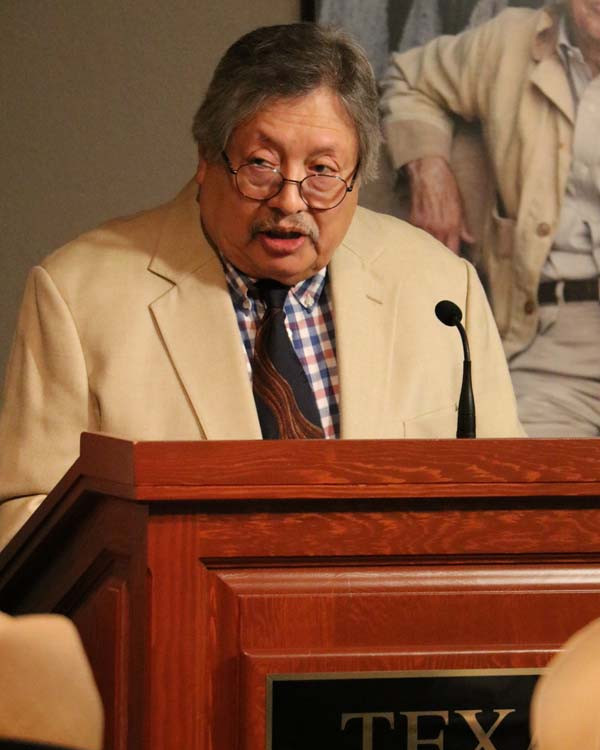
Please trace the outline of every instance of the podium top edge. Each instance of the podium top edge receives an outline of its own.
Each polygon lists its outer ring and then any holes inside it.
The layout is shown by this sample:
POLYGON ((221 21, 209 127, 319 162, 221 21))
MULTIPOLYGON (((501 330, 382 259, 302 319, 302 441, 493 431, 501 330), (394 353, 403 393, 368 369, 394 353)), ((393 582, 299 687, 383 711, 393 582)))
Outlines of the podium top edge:
POLYGON ((80 475, 113 481, 125 485, 215 486, 268 485, 348 485, 480 483, 581 483, 600 482, 600 440, 580 438, 569 439, 509 438, 480 439, 323 440, 285 441, 240 440, 232 441, 135 441, 108 435, 81 433, 81 456, 78 462, 80 475))

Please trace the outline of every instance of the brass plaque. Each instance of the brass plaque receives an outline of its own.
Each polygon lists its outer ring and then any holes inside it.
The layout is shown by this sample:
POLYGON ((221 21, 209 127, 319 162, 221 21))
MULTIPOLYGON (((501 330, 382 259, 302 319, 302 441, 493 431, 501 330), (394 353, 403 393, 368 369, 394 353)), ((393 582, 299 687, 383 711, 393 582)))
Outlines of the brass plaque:
POLYGON ((505 669, 501 670, 459 670, 406 672, 269 675, 267 679, 267 750, 528 750, 530 745, 529 724, 529 706, 535 682, 543 669, 505 669))

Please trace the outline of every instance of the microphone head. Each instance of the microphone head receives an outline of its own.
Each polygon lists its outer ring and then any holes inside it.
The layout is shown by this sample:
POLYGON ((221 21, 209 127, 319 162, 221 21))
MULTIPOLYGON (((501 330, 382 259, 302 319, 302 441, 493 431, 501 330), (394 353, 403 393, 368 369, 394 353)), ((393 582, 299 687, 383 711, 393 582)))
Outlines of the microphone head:
POLYGON ((453 302, 449 300, 442 300, 435 305, 435 313, 438 319, 444 324, 448 326, 456 326, 462 321, 462 312, 458 306, 453 302))

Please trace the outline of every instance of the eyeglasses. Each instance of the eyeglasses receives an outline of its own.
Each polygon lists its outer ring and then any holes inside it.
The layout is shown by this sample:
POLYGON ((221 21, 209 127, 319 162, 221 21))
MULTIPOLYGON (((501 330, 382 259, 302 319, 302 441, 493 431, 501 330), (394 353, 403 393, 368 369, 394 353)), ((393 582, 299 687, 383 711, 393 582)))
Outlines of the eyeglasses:
POLYGON ((300 196, 308 208, 318 210, 328 210, 336 207, 343 201, 347 193, 353 190, 360 163, 358 163, 352 174, 350 184, 346 180, 336 175, 320 174, 310 174, 301 180, 286 179, 277 168, 255 163, 246 163, 234 170, 226 153, 222 150, 222 157, 230 173, 234 175, 236 187, 240 194, 247 198, 258 201, 268 201, 280 193, 286 182, 297 185, 300 196))

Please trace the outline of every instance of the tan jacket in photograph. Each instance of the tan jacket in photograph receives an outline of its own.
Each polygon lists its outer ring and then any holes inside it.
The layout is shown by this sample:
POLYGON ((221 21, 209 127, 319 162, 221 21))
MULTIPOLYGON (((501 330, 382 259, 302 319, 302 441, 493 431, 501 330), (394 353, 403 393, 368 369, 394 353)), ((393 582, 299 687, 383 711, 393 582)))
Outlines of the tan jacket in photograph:
POLYGON ((490 160, 498 198, 488 206, 481 243, 482 265, 489 281, 492 306, 508 357, 527 346, 537 331, 537 291, 542 267, 551 248, 570 166, 575 114, 569 83, 556 49, 560 4, 543 10, 509 9, 487 23, 456 36, 439 37, 425 46, 395 55, 383 81, 382 103, 386 141, 396 168, 423 156, 439 155, 450 159, 455 116, 482 124, 484 144, 490 160))

